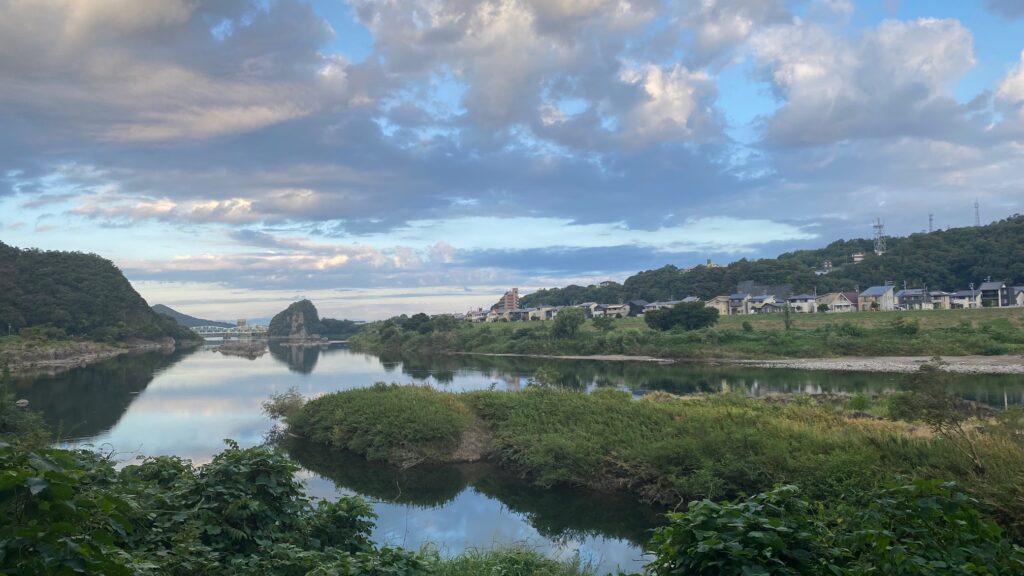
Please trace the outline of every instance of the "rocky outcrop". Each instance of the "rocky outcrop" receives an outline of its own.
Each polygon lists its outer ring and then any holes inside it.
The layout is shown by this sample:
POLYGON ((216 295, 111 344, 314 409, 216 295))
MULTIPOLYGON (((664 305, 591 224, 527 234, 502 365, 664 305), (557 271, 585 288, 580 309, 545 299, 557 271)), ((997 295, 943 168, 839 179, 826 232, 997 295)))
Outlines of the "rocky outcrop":
POLYGON ((316 308, 310 300, 302 300, 292 304, 287 308, 273 317, 268 328, 268 337, 276 339, 305 340, 319 339, 321 330, 319 316, 316 308))

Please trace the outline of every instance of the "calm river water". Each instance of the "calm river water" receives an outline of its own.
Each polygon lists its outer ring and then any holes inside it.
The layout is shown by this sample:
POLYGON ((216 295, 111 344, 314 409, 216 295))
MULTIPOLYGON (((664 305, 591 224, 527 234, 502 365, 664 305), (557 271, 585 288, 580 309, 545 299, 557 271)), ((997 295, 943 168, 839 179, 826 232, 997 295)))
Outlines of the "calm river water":
MULTIPOLYGON (((15 379, 15 393, 44 415, 66 446, 91 445, 129 461, 135 454, 155 455, 174 454, 202 464, 223 448, 223 439, 233 439, 245 446, 260 444, 273 425, 261 412, 261 403, 272 395, 294 387, 307 396, 370 385, 377 381, 426 384, 455 391, 491 388, 516 389, 523 387, 541 366, 557 371, 561 385, 586 390, 598 386, 614 386, 640 394, 657 389, 681 394, 742 391, 748 394, 846 392, 880 393, 898 386, 899 376, 891 375, 676 365, 465 356, 433 358, 389 358, 354 352, 342 347, 301 349, 272 346, 270 352, 255 360, 223 355, 209 348, 186 353, 127 356, 57 375, 15 379)), ((467 549, 516 544, 531 546, 553 557, 568 558, 578 554, 606 571, 637 569, 644 563, 640 547, 658 522, 659 512, 633 503, 629 498, 594 494, 579 490, 540 490, 484 464, 417 468, 403 472, 347 454, 328 451, 316 446, 294 443, 288 451, 303 467, 308 493, 321 498, 357 493, 371 500, 379 517, 374 537, 378 542, 415 548, 429 543, 452 555, 467 549)), ((964 397, 999 408, 1024 402, 1024 378, 1009 376, 963 376, 959 385, 964 397)))

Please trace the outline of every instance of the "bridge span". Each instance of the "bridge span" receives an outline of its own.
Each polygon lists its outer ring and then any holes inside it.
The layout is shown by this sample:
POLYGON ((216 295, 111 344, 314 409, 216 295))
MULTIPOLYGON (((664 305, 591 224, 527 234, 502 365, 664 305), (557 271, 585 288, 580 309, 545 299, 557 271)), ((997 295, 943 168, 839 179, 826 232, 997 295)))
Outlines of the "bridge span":
POLYGON ((267 327, 256 325, 245 325, 227 328, 218 326, 199 326, 189 328, 194 332, 204 337, 210 338, 217 337, 229 338, 232 337, 244 337, 248 338, 257 337, 266 337, 267 333, 267 327))

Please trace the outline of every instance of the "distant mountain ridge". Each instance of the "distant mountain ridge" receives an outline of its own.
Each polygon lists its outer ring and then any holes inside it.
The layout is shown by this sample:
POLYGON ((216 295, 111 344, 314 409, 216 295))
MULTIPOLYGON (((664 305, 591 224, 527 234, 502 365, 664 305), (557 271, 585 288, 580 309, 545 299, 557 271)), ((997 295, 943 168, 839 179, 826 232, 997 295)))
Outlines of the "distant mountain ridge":
POLYGON ((49 337, 69 336, 82 337, 99 341, 121 341, 132 339, 156 340, 167 337, 183 340, 194 340, 196 336, 165 317, 155 313, 112 262, 94 254, 16 248, 0 242, 0 322, 6 335, 7 325, 16 333, 26 328, 47 328, 49 337))
POLYGON ((180 312, 162 304, 156 304, 151 307, 154 312, 170 317, 176 321, 179 325, 190 328, 200 326, 213 326, 227 328, 235 327, 235 324, 226 322, 202 319, 180 312))
POLYGON ((614 303, 640 299, 650 301, 678 299, 694 295, 704 300, 733 293, 741 282, 751 282, 756 285, 790 285, 794 293, 820 293, 848 291, 891 282, 898 286, 923 287, 933 290, 965 289, 972 283, 978 285, 989 277, 1014 283, 1024 283, 1024 216, 1017 215, 984 226, 959 228, 887 238, 887 250, 883 256, 875 256, 873 239, 837 240, 823 248, 785 253, 773 259, 748 260, 743 259, 725 266, 697 266, 687 270, 671 265, 635 274, 621 283, 609 282, 588 286, 571 285, 566 287, 541 290, 520 298, 521 306, 566 305, 585 302, 614 303), (863 262, 853 263, 854 253, 864 254, 863 262), (827 261, 832 264, 831 270, 824 274, 827 261))

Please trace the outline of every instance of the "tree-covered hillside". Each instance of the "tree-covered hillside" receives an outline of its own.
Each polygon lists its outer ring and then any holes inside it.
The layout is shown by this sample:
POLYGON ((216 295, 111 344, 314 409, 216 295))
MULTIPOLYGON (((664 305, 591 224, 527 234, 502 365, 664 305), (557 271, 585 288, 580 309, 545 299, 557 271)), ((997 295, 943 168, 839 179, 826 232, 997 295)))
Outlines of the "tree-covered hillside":
POLYGON ((844 291, 892 282, 896 284, 950 291, 965 288, 971 283, 979 284, 987 278, 1024 283, 1024 216, 1018 215, 985 226, 952 229, 887 239, 887 252, 880 257, 873 254, 873 241, 868 239, 840 240, 820 249, 787 253, 773 259, 749 260, 743 259, 723 267, 698 266, 686 271, 671 265, 630 276, 622 284, 606 283, 601 286, 572 286, 539 291, 521 298, 522 306, 563 305, 591 301, 610 303, 640 299, 652 301, 695 296, 705 299, 734 292, 739 282, 751 281, 759 285, 791 285, 794 293, 844 291), (826 260, 833 262, 833 271, 826 275, 816 275, 826 260), (862 263, 853 264, 851 255, 861 251, 867 255, 862 263))
POLYGON ((194 335, 169 318, 155 314, 113 263, 96 255, 61 251, 23 250, 0 243, 0 326, 5 334, 9 324, 12 331, 18 333, 27 328, 47 328, 46 335, 51 337, 72 336, 101 341, 118 341, 131 338, 156 339, 169 336, 179 340, 194 339, 194 335))

